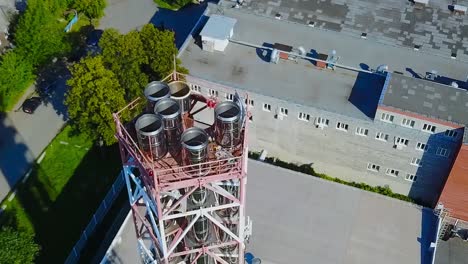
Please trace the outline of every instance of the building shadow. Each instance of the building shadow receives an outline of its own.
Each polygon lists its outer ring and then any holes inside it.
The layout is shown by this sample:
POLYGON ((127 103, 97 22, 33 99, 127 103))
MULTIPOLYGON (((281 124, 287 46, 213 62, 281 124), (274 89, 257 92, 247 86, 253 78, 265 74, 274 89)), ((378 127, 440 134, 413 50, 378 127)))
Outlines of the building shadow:
POLYGON ((457 139, 452 139, 446 136, 444 132, 431 134, 426 143, 427 149, 419 160, 421 165, 417 167, 416 173, 414 174, 417 178, 412 184, 408 196, 416 201, 417 203, 430 208, 434 208, 438 200, 457 155, 458 152, 462 143, 463 128, 453 130, 457 133, 457 139), (447 156, 442 155, 445 153, 443 149, 447 149, 447 156))
POLYGON ((261 45, 266 48, 256 48, 256 53, 259 58, 265 62, 270 62, 271 55, 272 51, 269 49, 267 48, 273 48, 273 44, 265 42, 261 45))
MULTIPOLYGON (((467 81, 463 81, 451 78, 444 76, 438 75, 434 77, 434 80, 430 80, 438 83, 443 84, 450 86, 452 86, 455 82, 458 87, 459 88, 463 89, 468 90, 468 75, 467 77, 467 81)), ((426 72, 426 76, 430 75, 431 74, 430 72, 426 72)), ((429 80, 431 79, 427 79, 429 80)))
POLYGON ((20 133, 15 128, 11 119, 4 113, 0 113, 0 177, 4 177, 0 183, 0 201, 4 199, 12 189, 13 190, 27 172, 34 162, 35 158, 27 145, 23 143, 23 139, 20 133))
POLYGON ((422 76, 414 71, 412 68, 406 68, 406 71, 411 74, 412 77, 415 78, 421 79, 425 76, 422 76))
MULTIPOLYGON (((318 53, 315 49, 311 49, 309 53, 305 54, 309 57, 316 59, 318 59, 318 53)), ((317 62, 314 60, 308 60, 315 66, 317 66, 317 62)))
POLYGON ((417 240, 420 244, 420 248, 421 264, 432 264, 433 251, 430 246, 432 242, 436 241, 437 235, 437 225, 438 219, 433 210, 429 208, 421 208, 421 233, 417 240))
POLYGON ((357 76, 350 95, 348 100, 361 111, 369 118, 374 118, 379 100, 382 92, 386 77, 386 76, 379 74, 371 73, 359 72, 357 76))
POLYGON ((204 1, 203 3, 197 4, 191 4, 187 5, 176 11, 174 11, 167 9, 159 8, 150 20, 149 23, 150 23, 161 29, 168 30, 175 32, 175 43, 177 48, 180 49, 186 40, 191 34, 201 18, 210 2, 216 3, 218 1, 204 1))

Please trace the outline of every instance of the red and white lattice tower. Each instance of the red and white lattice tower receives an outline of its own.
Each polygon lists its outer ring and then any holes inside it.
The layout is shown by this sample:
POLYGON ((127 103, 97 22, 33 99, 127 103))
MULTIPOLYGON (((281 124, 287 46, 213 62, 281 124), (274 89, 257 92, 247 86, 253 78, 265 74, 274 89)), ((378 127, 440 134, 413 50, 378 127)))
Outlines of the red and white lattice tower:
POLYGON ((140 253, 144 263, 170 263, 239 264, 244 263, 245 241, 251 233, 251 222, 245 215, 246 179, 248 151, 247 146, 247 122, 249 114, 244 103, 248 95, 241 95, 229 88, 175 72, 160 82, 152 82, 145 89, 145 99, 137 99, 114 115, 123 166, 140 253), (210 87, 210 93, 217 91, 232 92, 232 101, 219 102, 215 97, 203 96, 200 92, 201 87, 210 87), (132 114, 136 116, 133 121, 125 122, 132 114))

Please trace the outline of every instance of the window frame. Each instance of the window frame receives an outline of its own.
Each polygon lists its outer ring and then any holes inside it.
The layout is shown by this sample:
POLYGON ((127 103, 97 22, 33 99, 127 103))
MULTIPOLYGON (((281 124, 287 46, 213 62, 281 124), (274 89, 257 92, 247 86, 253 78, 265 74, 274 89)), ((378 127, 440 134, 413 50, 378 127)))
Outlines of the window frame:
POLYGON ((343 122, 337 122, 336 125, 336 129, 341 131, 348 132, 349 126, 349 125, 343 122))
POLYGON ((401 125, 404 127, 410 128, 414 128, 415 124, 415 120, 410 119, 406 118, 403 118, 401 122, 401 125), (408 123, 409 121, 409 125, 408 123))
POLYGON ((399 171, 395 169, 389 168, 387 168, 385 174, 386 172, 386 175, 394 177, 398 177, 399 175, 399 171))
POLYGON ((356 127, 356 129, 355 134, 360 136, 367 137, 369 133, 369 129, 368 128, 356 127), (363 132, 364 130, 364 133, 360 133, 362 129, 363 132))
POLYGON ((298 115, 298 119, 302 121, 309 122, 310 120, 310 114, 305 113, 303 112, 299 112, 298 115))
POLYGON ((429 123, 424 123, 422 129, 420 129, 424 132, 434 134, 435 132, 437 127, 435 125, 427 124, 429 123))
POLYGON ((380 120, 384 122, 391 123, 393 123, 395 116, 388 113, 381 113, 381 115, 380 120))
POLYGON ((262 107, 262 110, 267 112, 271 112, 271 104, 265 103, 264 103, 262 107))
POLYGON ((380 172, 380 170, 381 166, 377 164, 372 163, 368 162, 370 163, 367 163, 367 170, 375 172, 380 172))
POLYGON ((384 142, 388 142, 388 138, 390 137, 389 134, 387 134, 383 132, 377 132, 375 138, 377 140, 384 142), (384 136, 384 138, 376 137, 380 134, 384 136))
POLYGON ((424 152, 427 152, 429 148, 429 145, 427 143, 417 142, 416 146, 415 147, 416 150, 424 152), (424 147, 421 147, 422 146, 424 147))

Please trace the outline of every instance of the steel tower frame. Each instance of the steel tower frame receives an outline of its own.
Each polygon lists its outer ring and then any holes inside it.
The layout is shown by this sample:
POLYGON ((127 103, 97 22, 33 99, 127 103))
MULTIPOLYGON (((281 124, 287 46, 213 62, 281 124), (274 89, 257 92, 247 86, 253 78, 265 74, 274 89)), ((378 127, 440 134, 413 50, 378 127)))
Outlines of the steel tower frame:
MULTIPOLYGON (((162 263, 166 264, 179 263, 182 259, 188 263, 196 263, 201 258, 209 255, 212 259, 210 263, 235 264, 244 264, 245 241, 251 234, 251 222, 245 215, 245 208, 248 152, 247 121, 250 114, 247 110, 243 122, 242 142, 236 155, 199 164, 197 168, 190 166, 181 166, 171 158, 154 161, 142 152, 128 128, 121 120, 123 113, 136 108, 143 100, 137 98, 123 109, 113 114, 116 125, 116 136, 118 140, 128 194, 132 212, 140 254, 145 263, 162 263), (210 223, 209 231, 212 242, 204 244, 190 243, 190 233, 197 222, 202 217, 207 219, 210 223), (202 190, 209 190, 216 197, 222 197, 223 203, 216 199, 216 203, 208 207, 190 208, 186 204, 193 193, 202 190), (222 211, 231 210, 236 214, 227 218, 220 216, 222 211), (235 193, 229 192, 226 188, 229 184, 238 188, 235 193), (203 176, 193 173, 200 170, 200 166, 207 169, 203 176)), ((169 83, 173 81, 185 81, 198 79, 175 71, 161 81, 169 83)), ((213 108, 216 103, 215 99, 196 94, 197 101, 207 104, 200 111, 207 108, 213 108)), ((220 85, 203 80, 203 85, 214 87, 220 85)), ((192 109, 197 102, 193 101, 191 105, 192 109)), ((230 88, 223 86, 224 90, 230 88)))

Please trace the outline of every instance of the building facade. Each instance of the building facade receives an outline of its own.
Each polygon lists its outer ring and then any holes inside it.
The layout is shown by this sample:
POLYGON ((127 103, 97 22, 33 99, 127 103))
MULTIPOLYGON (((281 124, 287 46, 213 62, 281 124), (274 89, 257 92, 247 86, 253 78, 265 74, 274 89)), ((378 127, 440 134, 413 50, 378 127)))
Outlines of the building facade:
MULTIPOLYGON (((388 186, 394 191, 411 197, 425 204, 435 204, 462 142, 464 128, 460 126, 438 120, 426 118, 413 114, 395 111, 383 106, 378 107, 374 119, 364 120, 312 107, 302 105, 255 93, 250 93, 246 102, 252 114, 250 121, 250 149, 255 151, 266 150, 269 156, 276 157, 286 161, 312 165, 316 171, 350 181, 363 182, 373 185, 388 186)), ((193 92, 205 94, 223 100, 232 100, 234 95, 226 90, 197 79, 189 79, 193 92)))

